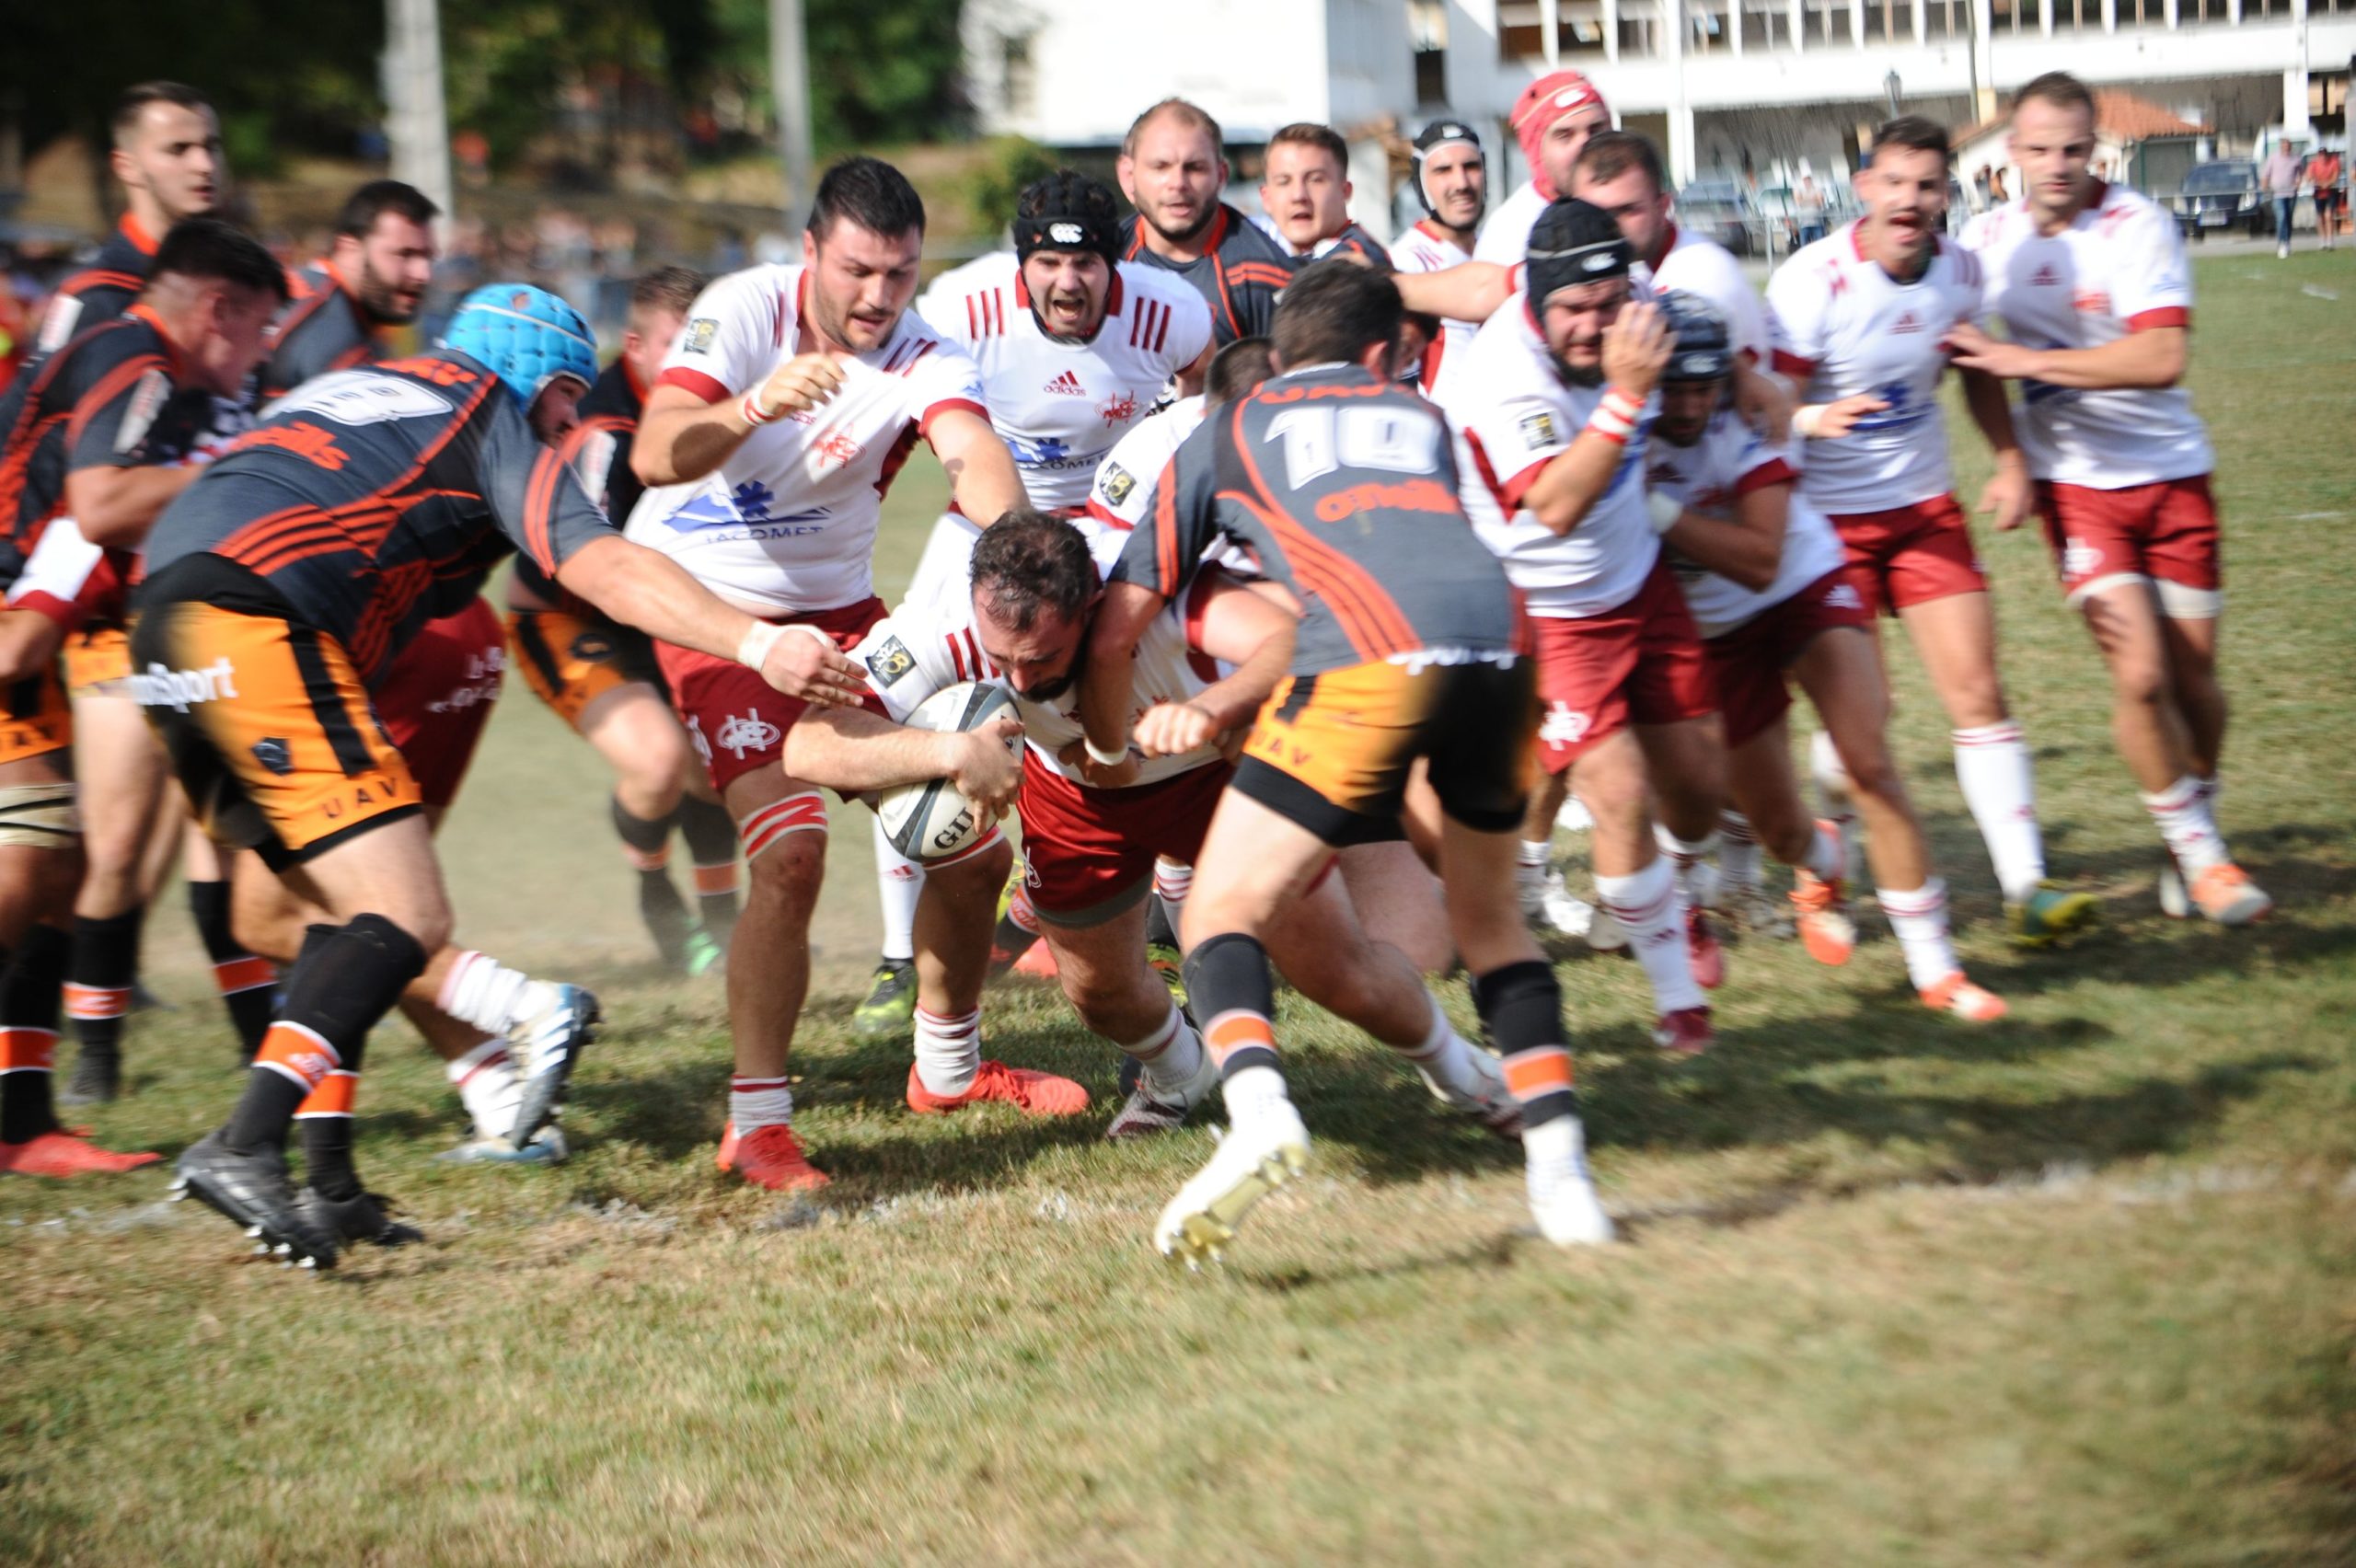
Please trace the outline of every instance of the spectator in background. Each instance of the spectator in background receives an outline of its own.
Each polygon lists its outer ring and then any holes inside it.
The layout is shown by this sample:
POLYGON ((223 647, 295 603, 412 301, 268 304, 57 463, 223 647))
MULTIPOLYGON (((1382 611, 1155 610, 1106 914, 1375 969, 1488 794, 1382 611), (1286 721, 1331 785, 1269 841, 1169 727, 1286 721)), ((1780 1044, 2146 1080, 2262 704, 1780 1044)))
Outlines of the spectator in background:
POLYGON ((2288 141, 2278 141, 2260 172, 2260 181, 2274 202, 2278 244, 2278 259, 2287 259, 2290 254, 2293 209, 2301 174, 2301 160, 2288 141))
POLYGON ((1991 169, 1984 165, 1974 173, 1973 185, 1975 210, 1981 213, 1989 210, 1991 204, 1991 169))
POLYGON ((2308 160, 2305 174, 2313 191, 2317 230, 2325 250, 2334 249, 2339 213, 2343 204, 2343 162, 2338 151, 2322 147, 2308 160))
POLYGON ((2000 207, 2007 203, 2010 199, 2004 170, 1999 167, 1992 167, 1989 171, 1988 201, 1990 208, 2000 207))
POLYGON ((1804 246, 1824 237, 1826 231, 1825 223, 1826 201, 1824 193, 1815 181, 1812 175, 1803 173, 1793 195, 1794 209, 1799 229, 1799 243, 1804 246))

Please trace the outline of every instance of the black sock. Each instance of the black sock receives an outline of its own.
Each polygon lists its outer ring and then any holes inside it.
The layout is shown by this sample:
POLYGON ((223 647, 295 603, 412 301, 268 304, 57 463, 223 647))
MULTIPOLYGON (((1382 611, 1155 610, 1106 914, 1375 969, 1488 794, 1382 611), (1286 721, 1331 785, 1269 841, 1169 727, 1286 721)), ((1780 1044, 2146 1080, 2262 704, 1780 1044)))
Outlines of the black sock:
POLYGON ((1181 946, 1168 906, 1159 894, 1149 893, 1146 936, 1148 946, 1161 945, 1175 949, 1181 946))
POLYGON ((240 1042, 241 1060, 249 1064, 258 1051, 275 1009, 276 972, 269 961, 253 955, 236 937, 231 924, 231 895, 228 882, 217 881, 192 881, 187 884, 190 910, 214 969, 216 986, 240 1042))
POLYGON ((737 917, 736 863, 738 842, 735 822, 724 807, 689 794, 683 797, 675 818, 694 862, 699 917, 706 928, 723 948, 728 944, 737 917))
POLYGON ((72 944, 66 933, 52 926, 32 926, 0 975, 0 1030, 25 1032, 26 1060, 18 1069, 0 1074, 0 1141, 18 1144, 58 1128, 52 1100, 52 1073, 46 1065, 36 1065, 43 1034, 52 1052, 59 1021, 63 977, 72 944))
POLYGON ((368 1032, 425 966, 426 955, 416 940, 380 915, 364 914, 340 928, 313 928, 289 982, 285 1001, 248 1076, 245 1091, 223 1136, 231 1150, 247 1154, 263 1146, 283 1147, 288 1124, 299 1106, 332 1066, 357 1074, 368 1032), (335 1059, 322 1066, 322 1041, 335 1059))
POLYGON ((66 995, 71 1021, 83 1058, 104 1064, 110 1074, 120 1058, 121 1038, 137 966, 142 914, 136 909, 115 917, 76 917, 72 936, 66 995))
POLYGON ((344 1200, 357 1195, 362 1190, 352 1159, 353 1119, 348 1109, 324 1113, 303 1113, 298 1118, 307 1185, 331 1200, 344 1200))
POLYGON ((1280 1069, 1280 1060, 1274 1046, 1272 1023, 1275 1008, 1273 981, 1265 951, 1256 939, 1230 931, 1210 938, 1185 958, 1184 969, 1192 1011, 1206 1022, 1206 1041, 1218 1059, 1223 1079, 1253 1066, 1280 1069))
MULTIPOLYGON (((1490 1043, 1508 1060, 1519 1052, 1546 1047, 1567 1051, 1566 1032, 1563 1024, 1560 987, 1551 965, 1540 960, 1509 964, 1472 979, 1471 989, 1490 1043)), ((1525 1126, 1534 1126, 1561 1116, 1576 1114, 1579 1106, 1575 1090, 1566 1088, 1522 1101, 1525 1126)))
POLYGON ((617 795, 611 801, 611 819, 616 831, 625 846, 639 880, 638 901, 641 916, 664 960, 675 963, 683 953, 692 922, 684 903, 672 882, 667 868, 667 848, 673 818, 649 819, 629 813, 617 795))

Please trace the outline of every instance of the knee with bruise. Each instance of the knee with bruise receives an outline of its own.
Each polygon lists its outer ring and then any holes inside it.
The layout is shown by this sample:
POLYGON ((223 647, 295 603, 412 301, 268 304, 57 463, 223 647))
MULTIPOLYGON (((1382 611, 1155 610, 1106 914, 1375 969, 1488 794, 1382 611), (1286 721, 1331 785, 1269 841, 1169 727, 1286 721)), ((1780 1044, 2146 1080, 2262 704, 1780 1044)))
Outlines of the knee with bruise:
POLYGON ((1472 979, 1472 993, 1491 1044, 1506 1056, 1533 1047, 1565 1044, 1560 988, 1551 965, 1542 961, 1526 961, 1509 964, 1472 979))

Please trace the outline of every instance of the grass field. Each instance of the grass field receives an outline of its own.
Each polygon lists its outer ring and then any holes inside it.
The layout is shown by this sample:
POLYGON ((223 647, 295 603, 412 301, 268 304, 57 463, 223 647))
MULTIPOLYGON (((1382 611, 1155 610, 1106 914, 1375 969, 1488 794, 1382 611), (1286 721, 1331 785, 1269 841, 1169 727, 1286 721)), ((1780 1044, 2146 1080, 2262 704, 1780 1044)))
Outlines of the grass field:
MULTIPOLYGON (((1931 700, 1902 656, 1902 749, 1957 897, 1967 958, 2015 1011, 1978 1032, 1918 1008, 1886 937, 1838 974, 1760 942, 1735 950, 1715 1054, 1682 1068, 1655 1058, 1634 965, 1566 959, 1599 1177, 1628 1244, 1558 1253, 1528 1235, 1516 1153, 1444 1118, 1384 1053, 1299 1009, 1281 1021, 1319 1160, 1311 1180, 1256 1216, 1224 1272, 1186 1278, 1149 1252, 1151 1216, 1210 1147, 1200 1128, 1144 1147, 1101 1144, 1101 1115, 1045 1127, 995 1111, 919 1122, 901 1107, 904 1051, 851 1046, 844 1026, 874 940, 864 820, 841 811, 816 993, 796 1058, 803 1136, 837 1182, 817 1204, 739 1189, 711 1170, 729 1062, 718 982, 666 983, 644 963, 595 761, 513 682, 445 847, 468 941, 599 986, 612 1024, 578 1078, 564 1168, 491 1171, 433 1164, 456 1126, 435 1066, 395 1022, 370 1053, 360 1161, 432 1239, 314 1278, 248 1260, 237 1232, 192 1205, 164 1205, 162 1174, 0 1187, 0 1562, 1289 1562, 2306 1563, 2356 1559, 2356 747, 2351 745, 2356 272, 2344 256, 2205 260, 2193 386, 2217 436, 2229 533, 2227 832, 2281 912, 2242 933, 2164 921, 2151 897, 2157 844, 2108 745, 2104 686, 2031 535, 1990 538, 2013 695, 2033 741, 2055 870, 2104 894, 2104 929, 2065 953, 2017 956, 1995 940, 1995 898, 1931 700)), ((176 1152, 220 1117, 237 1086, 191 940, 176 908, 158 916, 149 963, 175 1010, 135 1024, 130 1098, 93 1117, 105 1142, 176 1152)), ((1080 1077, 1111 1107, 1114 1061, 1047 991, 1013 985, 988 1004, 996 1053, 1080 1077)), ((912 564, 939 483, 914 471, 895 502, 885 586, 912 564)))

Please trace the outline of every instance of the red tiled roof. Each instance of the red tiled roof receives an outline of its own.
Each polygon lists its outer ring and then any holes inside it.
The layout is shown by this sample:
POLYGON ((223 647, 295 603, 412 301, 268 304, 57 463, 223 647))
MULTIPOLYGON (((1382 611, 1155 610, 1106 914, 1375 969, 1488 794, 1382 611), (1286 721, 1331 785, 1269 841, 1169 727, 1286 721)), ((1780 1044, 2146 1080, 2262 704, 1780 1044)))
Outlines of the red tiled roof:
MULTIPOLYGON (((2162 107, 2120 89, 2096 88, 2097 133, 2106 138, 2125 144, 2162 136, 2195 135, 2207 131, 2207 126, 2184 120, 2162 107)), ((1954 133, 1952 142, 1958 148, 2003 127, 2010 116, 2009 111, 1954 133)))

